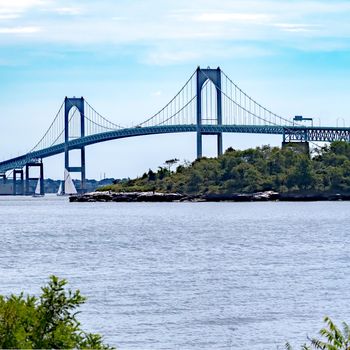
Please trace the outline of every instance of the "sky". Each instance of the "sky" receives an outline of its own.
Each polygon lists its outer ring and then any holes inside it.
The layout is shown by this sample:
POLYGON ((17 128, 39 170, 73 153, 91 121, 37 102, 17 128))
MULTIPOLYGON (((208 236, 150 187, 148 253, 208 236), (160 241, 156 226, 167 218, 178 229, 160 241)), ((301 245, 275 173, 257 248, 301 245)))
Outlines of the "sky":
MULTIPOLYGON (((65 96, 83 96, 100 113, 114 122, 124 125, 137 124, 155 113, 170 100, 198 66, 221 67, 231 79, 263 105, 280 115, 290 118, 299 114, 314 118, 317 125, 350 125, 349 102, 350 52, 350 1, 262 0, 257 1, 215 0, 83 0, 0 0, 0 160, 24 154, 39 140, 51 123, 65 96)), ((99 179, 104 176, 117 178, 138 176, 150 168, 155 169, 168 159, 195 160, 195 134, 149 136, 112 141, 87 147, 87 177, 99 179)), ((281 137, 275 136, 224 134, 224 147, 244 148, 265 144, 280 145, 281 137)), ((56 156, 45 160, 45 176, 58 179, 63 177, 63 156, 56 156)), ((210 136, 204 138, 204 156, 215 156, 215 140, 210 136)))

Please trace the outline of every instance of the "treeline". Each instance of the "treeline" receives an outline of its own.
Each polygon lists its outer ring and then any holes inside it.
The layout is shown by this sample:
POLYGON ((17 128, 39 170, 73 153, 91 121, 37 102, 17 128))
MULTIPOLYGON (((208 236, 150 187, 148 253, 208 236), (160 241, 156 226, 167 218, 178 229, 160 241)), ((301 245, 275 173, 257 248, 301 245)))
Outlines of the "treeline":
POLYGON ((250 193, 262 191, 293 192, 350 192, 350 143, 338 141, 329 145, 312 151, 311 155, 305 153, 301 148, 292 146, 281 149, 277 147, 265 146, 243 150, 227 149, 224 155, 217 158, 202 158, 191 163, 177 166, 176 170, 172 172, 171 167, 177 164, 177 159, 168 161, 156 171, 150 170, 138 178, 121 181, 109 186, 105 186, 100 190, 110 190, 118 192, 143 191, 175 192, 190 194, 209 194, 250 193))

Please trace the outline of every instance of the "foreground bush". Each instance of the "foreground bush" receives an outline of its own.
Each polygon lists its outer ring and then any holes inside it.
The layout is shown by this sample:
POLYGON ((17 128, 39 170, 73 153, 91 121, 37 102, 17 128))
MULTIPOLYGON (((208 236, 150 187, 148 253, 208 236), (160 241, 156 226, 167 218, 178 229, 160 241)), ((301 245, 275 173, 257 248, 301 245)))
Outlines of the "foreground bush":
MULTIPOLYGON (((350 350, 350 328, 348 324, 344 322, 342 324, 342 330, 339 329, 332 321, 329 317, 325 317, 324 322, 326 323, 326 327, 319 332, 323 339, 318 339, 314 338, 309 340, 309 345, 306 344, 302 346, 301 350, 309 350, 313 349, 326 350, 350 350)), ((288 342, 285 349, 292 350, 292 348, 288 342)))
POLYGON ((76 309, 87 300, 82 296, 78 290, 74 292, 64 289, 68 281, 51 276, 48 285, 42 288, 42 293, 39 298, 32 296, 28 296, 24 297, 23 293, 18 296, 12 295, 8 297, 0 296, 0 348, 11 349, 47 349, 51 348, 58 349, 68 348, 83 349, 112 349, 107 345, 103 345, 101 336, 97 334, 87 333, 80 328, 80 324, 76 318, 77 313, 76 309))

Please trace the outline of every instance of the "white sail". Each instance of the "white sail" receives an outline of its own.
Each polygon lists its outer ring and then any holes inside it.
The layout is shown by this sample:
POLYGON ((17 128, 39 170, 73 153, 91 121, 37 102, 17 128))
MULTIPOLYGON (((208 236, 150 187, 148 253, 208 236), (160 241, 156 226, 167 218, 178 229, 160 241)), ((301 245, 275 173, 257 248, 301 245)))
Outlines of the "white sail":
POLYGON ((36 186, 34 194, 37 195, 41 195, 41 180, 39 179, 36 186))
POLYGON ((62 182, 60 182, 59 188, 57 194, 58 196, 62 196, 63 194, 63 189, 62 182))
POLYGON ((65 177, 64 175, 65 183, 65 194, 77 194, 77 191, 73 182, 71 178, 70 174, 66 168, 65 171, 65 177))

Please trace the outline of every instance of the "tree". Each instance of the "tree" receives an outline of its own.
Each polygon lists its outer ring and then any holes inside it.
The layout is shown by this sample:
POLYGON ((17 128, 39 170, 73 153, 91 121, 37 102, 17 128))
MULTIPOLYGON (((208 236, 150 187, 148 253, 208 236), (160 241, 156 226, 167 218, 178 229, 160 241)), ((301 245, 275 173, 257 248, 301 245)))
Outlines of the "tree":
POLYGON ((48 284, 40 289, 43 291, 39 298, 32 296, 24 297, 23 293, 18 296, 12 295, 8 297, 0 296, 0 348, 15 349, 47 349, 51 348, 56 349, 64 348, 87 349, 113 349, 103 344, 101 336, 97 334, 87 333, 80 328, 80 324, 76 317, 77 313, 76 309, 87 300, 81 295, 79 290, 72 292, 70 289, 66 290, 66 280, 51 276, 48 284))
MULTIPOLYGON (((329 317, 325 317, 324 322, 326 323, 326 327, 322 328, 319 333, 324 338, 320 339, 314 338, 310 340, 310 345, 304 344, 301 349, 304 350, 309 350, 313 349, 322 350, 350 350, 350 328, 348 324, 344 322, 342 324, 342 329, 341 331, 329 317)), ((292 350, 291 344, 287 343, 286 346, 286 350, 292 350)))
POLYGON ((335 154, 340 155, 344 155, 348 157, 349 159, 350 155, 350 146, 348 142, 338 141, 334 141, 330 146, 330 150, 335 154))
POLYGON ((231 147, 230 147, 226 149, 225 153, 229 153, 234 152, 234 149, 231 147))
POLYGON ((190 193, 194 193, 199 192, 201 185, 203 182, 203 178, 201 174, 197 171, 192 171, 188 180, 187 185, 187 192, 190 193))
POLYGON ((166 177, 170 175, 170 171, 165 167, 158 167, 157 176, 158 179, 161 180, 162 180, 166 177))
POLYGON ((245 150, 238 150, 228 149, 224 154, 217 158, 201 158, 191 163, 187 162, 177 167, 176 171, 170 171, 171 167, 178 159, 170 159, 165 162, 165 166, 159 168, 157 172, 150 171, 141 177, 128 181, 123 181, 119 184, 103 188, 103 190, 128 191, 148 191, 152 189, 161 192, 175 192, 191 194, 218 193, 247 193, 271 190, 279 192, 304 192, 308 191, 325 192, 337 192, 350 193, 350 143, 339 141, 312 152, 311 157, 298 147, 276 148, 269 145, 245 150))
POLYGON ((167 167, 168 167, 168 171, 170 172, 171 171, 171 167, 178 163, 179 161, 179 159, 175 158, 174 159, 170 159, 165 161, 164 165, 167 167))
POLYGON ((311 160, 305 155, 301 155, 298 159, 296 166, 292 168, 292 169, 287 180, 289 187, 297 186, 301 189, 305 190, 309 189, 314 185, 315 181, 315 175, 313 169, 311 160))
POLYGON ((151 181, 155 181, 156 179, 156 175, 150 168, 147 175, 148 175, 148 180, 151 181))

